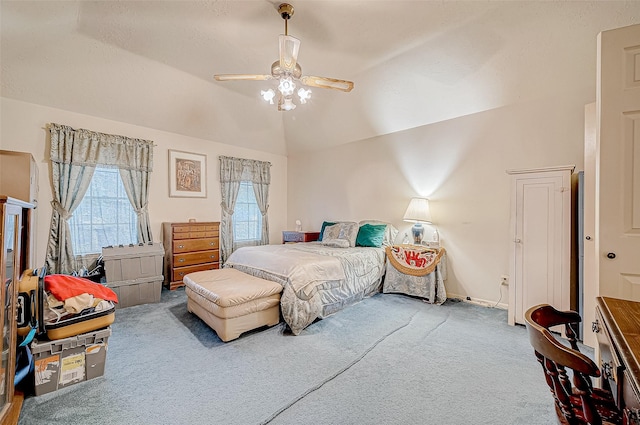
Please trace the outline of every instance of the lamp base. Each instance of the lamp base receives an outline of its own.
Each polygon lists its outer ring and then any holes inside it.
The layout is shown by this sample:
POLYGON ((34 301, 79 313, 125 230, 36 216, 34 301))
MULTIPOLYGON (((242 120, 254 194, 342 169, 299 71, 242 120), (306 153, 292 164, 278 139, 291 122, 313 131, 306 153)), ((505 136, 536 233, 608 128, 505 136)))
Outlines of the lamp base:
POLYGON ((415 246, 416 245, 421 245, 424 233, 424 228, 421 223, 415 223, 413 227, 412 228, 412 234, 415 246))

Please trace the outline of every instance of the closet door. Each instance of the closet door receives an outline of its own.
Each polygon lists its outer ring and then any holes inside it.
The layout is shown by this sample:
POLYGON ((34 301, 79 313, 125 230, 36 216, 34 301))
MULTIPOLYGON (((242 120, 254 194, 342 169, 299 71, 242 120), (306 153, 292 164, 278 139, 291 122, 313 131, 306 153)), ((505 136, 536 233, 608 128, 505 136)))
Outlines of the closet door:
POLYGON ((594 248, 597 257, 596 270, 599 286, 597 295, 640 301, 640 194, 640 24, 603 32, 598 37, 598 72, 596 106, 597 120, 597 150, 596 193, 597 223, 594 248))
POLYGON ((531 306, 543 303, 548 303, 561 310, 568 310, 570 306, 571 206, 571 176, 574 166, 557 167, 507 171, 512 177, 511 214, 511 230, 512 244, 510 264, 511 285, 509 289, 509 301, 508 318, 509 324, 524 324, 524 312, 531 306))

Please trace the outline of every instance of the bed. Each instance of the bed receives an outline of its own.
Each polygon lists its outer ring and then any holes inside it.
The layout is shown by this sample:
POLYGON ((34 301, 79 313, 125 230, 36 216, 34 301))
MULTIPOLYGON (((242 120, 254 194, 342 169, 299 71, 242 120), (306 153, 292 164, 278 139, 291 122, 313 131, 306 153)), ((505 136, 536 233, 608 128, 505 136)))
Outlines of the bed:
POLYGON ((283 287, 280 303, 282 316, 294 335, 298 335, 301 331, 318 318, 322 319, 379 291, 385 270, 385 246, 392 244, 397 234, 397 229, 387 223, 372 220, 359 222, 325 222, 321 231, 321 241, 292 244, 255 246, 239 248, 230 255, 224 265, 254 276, 280 283, 283 287), (376 238, 370 240, 358 237, 375 227, 376 238), (358 243, 361 238, 364 242, 358 243))

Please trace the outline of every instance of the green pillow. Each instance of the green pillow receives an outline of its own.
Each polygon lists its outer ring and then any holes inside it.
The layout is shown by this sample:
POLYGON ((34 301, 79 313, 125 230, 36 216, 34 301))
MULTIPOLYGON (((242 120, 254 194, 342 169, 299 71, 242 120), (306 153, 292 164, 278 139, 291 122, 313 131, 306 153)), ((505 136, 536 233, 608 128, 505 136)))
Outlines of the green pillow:
POLYGON ((376 225, 368 224, 363 224, 359 229, 358 234, 356 240, 356 246, 369 247, 381 247, 384 239, 384 235, 386 230, 387 224, 376 225))
POLYGON ((335 222, 330 222, 324 221, 322 225, 318 240, 318 241, 322 241, 323 235, 323 233, 325 229, 325 227, 334 225, 337 223, 335 222))

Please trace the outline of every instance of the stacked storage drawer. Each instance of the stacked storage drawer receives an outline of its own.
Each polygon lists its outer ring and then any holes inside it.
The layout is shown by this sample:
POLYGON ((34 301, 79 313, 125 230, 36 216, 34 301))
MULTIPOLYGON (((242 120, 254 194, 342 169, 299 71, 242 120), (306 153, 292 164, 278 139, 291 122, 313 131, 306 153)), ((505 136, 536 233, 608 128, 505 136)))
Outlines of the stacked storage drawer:
POLYGON ((48 341, 40 341, 34 340, 31 345, 31 349, 35 363, 35 396, 42 395, 74 384, 92 379, 103 375, 105 368, 108 339, 111 334, 111 327, 58 340, 48 341))
POLYGON ((163 240, 165 251, 165 286, 172 290, 184 285, 183 277, 192 272, 215 269, 219 268, 219 222, 187 222, 185 223, 163 223, 163 240))
POLYGON ((160 302, 162 283, 164 278, 162 274, 164 250, 162 244, 149 242, 145 244, 111 247, 105 247, 102 251, 105 267, 106 285, 118 295, 118 307, 126 307, 140 304, 160 302))

